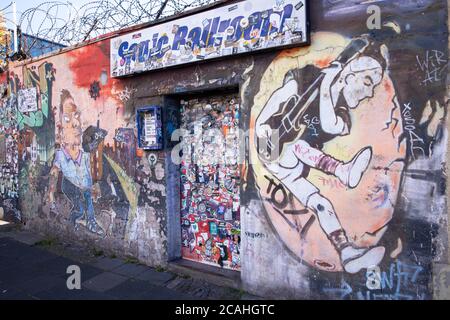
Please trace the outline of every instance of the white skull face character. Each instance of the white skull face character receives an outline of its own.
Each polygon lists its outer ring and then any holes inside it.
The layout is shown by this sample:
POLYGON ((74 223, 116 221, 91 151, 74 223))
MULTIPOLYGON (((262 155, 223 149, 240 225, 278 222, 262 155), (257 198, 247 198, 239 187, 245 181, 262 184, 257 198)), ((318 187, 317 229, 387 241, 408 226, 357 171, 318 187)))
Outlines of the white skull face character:
POLYGON ((373 97, 375 88, 380 84, 383 76, 383 69, 379 62, 373 58, 369 57, 361 57, 354 60, 347 65, 343 70, 341 76, 341 82, 344 82, 343 87, 343 95, 347 103, 348 107, 352 109, 357 107, 363 100, 373 97))

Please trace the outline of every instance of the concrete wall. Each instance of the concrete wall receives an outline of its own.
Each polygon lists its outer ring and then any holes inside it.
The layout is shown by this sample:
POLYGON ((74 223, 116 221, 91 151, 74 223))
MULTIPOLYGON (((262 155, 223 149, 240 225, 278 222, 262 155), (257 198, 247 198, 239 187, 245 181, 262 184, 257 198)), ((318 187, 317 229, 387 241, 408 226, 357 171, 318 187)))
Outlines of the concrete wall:
POLYGON ((446 83, 448 48, 447 3, 442 0, 380 2, 382 29, 368 30, 368 5, 361 1, 324 1, 311 1, 312 44, 308 47, 237 57, 119 79, 109 77, 109 39, 49 57, 14 65, 8 74, 9 96, 2 99, 2 107, 24 108, 15 100, 21 89, 36 88, 37 110, 17 113, 15 131, 7 133, 17 141, 19 170, 19 204, 8 209, 29 228, 47 231, 75 241, 83 241, 120 255, 131 255, 150 265, 164 265, 176 255, 180 245, 176 197, 176 173, 168 158, 170 147, 156 154, 157 164, 149 162, 149 153, 136 149, 135 108, 150 104, 167 104, 168 99, 195 91, 239 86, 242 110, 241 129, 248 133, 243 150, 245 160, 241 169, 241 276, 244 290, 271 298, 346 299, 432 299, 433 263, 446 263, 449 258, 445 167, 447 150, 446 109, 446 83), (311 108, 298 110, 295 124, 278 159, 268 162, 258 150, 267 125, 278 128, 280 122, 264 119, 275 113, 283 120, 294 106, 279 109, 291 96, 299 98, 305 93, 311 100, 311 108), (354 40, 364 35, 371 41, 358 58, 340 70, 328 68, 354 40), (91 165, 91 171, 74 174, 64 166, 64 147, 91 165), (80 205, 93 214, 100 228, 91 228, 82 221, 72 222, 80 205), (66 181, 82 181, 92 177, 92 193, 81 192, 66 181), (66 88, 73 98, 73 104, 60 94, 66 88), (322 86, 314 87, 315 79, 323 77, 322 86), (353 159, 358 159, 353 166, 345 165, 353 159), (348 173, 357 178, 348 181, 348 173))

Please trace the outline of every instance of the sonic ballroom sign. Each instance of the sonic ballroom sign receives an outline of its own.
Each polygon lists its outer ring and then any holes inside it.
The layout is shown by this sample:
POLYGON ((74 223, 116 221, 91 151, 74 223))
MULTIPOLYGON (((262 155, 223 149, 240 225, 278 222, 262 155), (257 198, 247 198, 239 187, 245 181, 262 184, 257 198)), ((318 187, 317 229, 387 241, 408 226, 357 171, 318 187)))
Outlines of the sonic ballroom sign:
POLYGON ((193 15, 157 25, 115 38, 111 40, 111 76, 116 77, 178 65, 237 54, 273 48, 308 44, 309 40, 307 16, 307 0, 247 0, 216 8, 193 15))

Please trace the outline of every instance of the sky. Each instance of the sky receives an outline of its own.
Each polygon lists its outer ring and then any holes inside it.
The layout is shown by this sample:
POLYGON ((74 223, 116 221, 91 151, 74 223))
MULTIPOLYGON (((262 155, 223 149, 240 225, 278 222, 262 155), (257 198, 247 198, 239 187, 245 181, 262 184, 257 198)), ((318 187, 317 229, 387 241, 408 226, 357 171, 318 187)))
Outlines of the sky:
MULTIPOLYGON (((44 3, 48 2, 53 0, 16 0, 17 14, 17 18, 20 19, 21 14, 28 9, 36 7, 44 3)), ((68 2, 70 2, 74 7, 79 8, 85 4, 92 2, 92 0, 73 0, 68 2)), ((10 0, 0 0, 0 10, 7 6, 13 2, 10 0)), ((6 11, 6 18, 9 20, 13 20, 12 9, 10 6, 6 11)), ((39 16, 36 16, 36 19, 33 20, 34 25, 32 26, 35 30, 39 28, 40 23, 39 16)), ((67 12, 61 11, 57 14, 62 18, 68 18, 67 12)), ((22 25, 22 30, 26 31, 27 27, 26 23, 22 25)), ((65 3, 69 1, 66 0, 53 1, 56 2, 61 2, 65 3)), ((10 29, 14 25, 9 21, 8 26, 10 29)))
MULTIPOLYGON (((72 45, 85 39, 85 35, 92 37, 98 36, 103 33, 107 33, 120 26, 114 23, 121 23, 126 26, 133 24, 145 18, 146 12, 152 12, 154 15, 160 7, 157 1, 142 0, 136 1, 124 1, 122 6, 118 8, 117 14, 114 10, 117 2, 110 2, 101 9, 98 5, 102 2, 98 0, 16 0, 18 24, 20 25, 22 33, 40 37, 67 45, 72 45), (102 19, 98 23, 94 20, 98 14, 102 14, 102 19), (137 2, 150 11, 143 11, 138 7, 137 2), (33 8, 41 9, 28 12, 25 16, 22 14, 33 8), (58 17, 55 24, 50 17, 58 17), (91 29, 92 23, 95 25, 95 29, 91 29), (78 12, 79 16, 76 15, 79 9, 83 9, 78 12), (83 19, 79 19, 82 15, 83 19)), ((11 0, 0 0, 0 11, 7 7, 3 12, 6 19, 8 28, 14 29, 11 0)), ((196 4, 202 1, 191 0, 191 3, 196 4)), ((173 10, 173 7, 168 6, 168 11, 173 10)), ((189 1, 181 2, 178 4, 189 3, 189 1)), ((211 2, 215 0, 210 0, 206 2, 211 2)))

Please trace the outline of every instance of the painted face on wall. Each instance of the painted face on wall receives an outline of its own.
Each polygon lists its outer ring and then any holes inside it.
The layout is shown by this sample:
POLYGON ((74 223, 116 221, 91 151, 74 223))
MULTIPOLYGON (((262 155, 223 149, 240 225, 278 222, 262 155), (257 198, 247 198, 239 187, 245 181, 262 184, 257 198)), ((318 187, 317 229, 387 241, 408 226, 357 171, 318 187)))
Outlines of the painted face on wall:
POLYGON ((80 113, 73 99, 69 98, 63 102, 61 120, 62 132, 63 134, 62 138, 66 146, 70 148, 80 148, 82 141, 82 131, 80 117, 80 113))
POLYGON ((359 103, 368 98, 373 98, 375 88, 380 84, 383 77, 383 73, 381 65, 375 59, 368 57, 362 57, 355 60, 345 67, 342 73, 342 78, 345 83, 342 92, 347 104, 349 108, 353 109, 357 107, 359 103))

